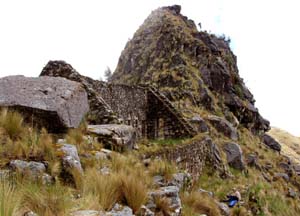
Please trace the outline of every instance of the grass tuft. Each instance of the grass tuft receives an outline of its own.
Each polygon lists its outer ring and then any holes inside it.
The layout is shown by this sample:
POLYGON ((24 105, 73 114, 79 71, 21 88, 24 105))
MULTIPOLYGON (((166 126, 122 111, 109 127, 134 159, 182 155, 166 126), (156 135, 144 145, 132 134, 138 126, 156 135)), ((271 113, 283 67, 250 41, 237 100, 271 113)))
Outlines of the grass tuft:
POLYGON ((14 186, 3 179, 1 179, 0 182, 0 216, 11 216, 16 215, 17 212, 20 206, 19 192, 16 190, 15 186, 14 186))
POLYGON ((219 209, 216 203, 213 198, 209 197, 211 196, 198 192, 194 191, 189 194, 184 194, 182 198, 183 205, 189 208, 190 210, 190 214, 192 211, 195 215, 198 214, 204 214, 212 216, 221 216, 220 210, 219 209))
POLYGON ((7 135, 11 138, 9 139, 15 140, 20 137, 23 131, 23 118, 18 112, 10 111, 7 109, 3 109, 0 113, 0 127, 2 127, 7 135))

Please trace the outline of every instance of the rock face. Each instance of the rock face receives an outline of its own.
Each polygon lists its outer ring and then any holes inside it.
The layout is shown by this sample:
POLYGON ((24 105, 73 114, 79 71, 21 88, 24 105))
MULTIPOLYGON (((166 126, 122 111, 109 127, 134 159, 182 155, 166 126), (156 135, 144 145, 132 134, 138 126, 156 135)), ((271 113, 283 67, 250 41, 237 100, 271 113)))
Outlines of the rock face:
POLYGON ((88 99, 90 110, 87 117, 90 123, 97 124, 101 124, 114 123, 118 122, 117 118, 111 108, 95 90, 93 84, 93 80, 87 77, 81 75, 69 64, 63 61, 49 61, 47 65, 43 69, 40 76, 63 77, 68 79, 74 81, 81 83, 86 91, 88 95, 88 99))
POLYGON ((265 145, 266 145, 272 149, 276 151, 280 151, 279 152, 281 151, 281 146, 274 138, 267 134, 264 134, 262 138, 265 145))
POLYGON ((243 158, 242 151, 239 145, 235 143, 226 143, 224 146, 224 150, 226 154, 227 158, 227 161, 229 165, 236 169, 240 169, 241 170, 245 168, 245 166, 243 158))
POLYGON ((191 124, 194 126, 197 131, 201 133, 206 132, 208 131, 208 127, 204 119, 202 118, 198 115, 195 116, 190 119, 191 124))
POLYGON ((169 7, 163 7, 153 11, 136 32, 133 37, 127 44, 120 57, 117 67, 110 80, 114 83, 133 84, 149 84, 155 86, 167 96, 177 108, 178 108, 187 116, 199 114, 195 110, 204 108, 211 112, 222 111, 230 122, 233 116, 243 125, 248 128, 254 133, 261 133, 269 129, 269 122, 262 118, 254 105, 255 100, 239 75, 235 56, 230 49, 229 42, 226 38, 213 35, 206 32, 198 31, 193 21, 180 14, 180 6, 173 6, 169 7))
POLYGON ((87 95, 85 91, 80 84, 63 78, 45 77, 33 78, 29 78, 22 76, 8 76, 0 79, 0 107, 8 107, 16 110, 22 113, 27 121, 31 123, 33 121, 37 126, 46 128, 51 132, 59 132, 64 131, 68 128, 77 128, 84 116, 89 110, 87 95))
POLYGON ((218 131, 222 133, 229 138, 235 141, 238 140, 238 136, 236 128, 233 127, 231 123, 224 119, 217 116, 210 116, 212 115, 208 116, 208 120, 218 131))
POLYGON ((119 150, 130 149, 128 150, 133 149, 136 143, 136 130, 131 126, 125 125, 119 124, 121 125, 113 124, 108 124, 104 125, 89 125, 88 128, 88 132, 92 134, 97 136, 98 140, 98 141, 102 142, 105 146, 110 148, 119 150))

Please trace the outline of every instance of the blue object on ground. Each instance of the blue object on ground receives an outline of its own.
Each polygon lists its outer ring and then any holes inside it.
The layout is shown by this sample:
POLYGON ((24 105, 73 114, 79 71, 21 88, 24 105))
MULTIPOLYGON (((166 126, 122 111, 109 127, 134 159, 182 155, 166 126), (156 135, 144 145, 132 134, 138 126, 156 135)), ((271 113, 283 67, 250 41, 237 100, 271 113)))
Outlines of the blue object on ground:
POLYGON ((235 199, 236 200, 232 200, 228 202, 230 203, 227 205, 231 208, 235 206, 235 204, 239 201, 235 199))

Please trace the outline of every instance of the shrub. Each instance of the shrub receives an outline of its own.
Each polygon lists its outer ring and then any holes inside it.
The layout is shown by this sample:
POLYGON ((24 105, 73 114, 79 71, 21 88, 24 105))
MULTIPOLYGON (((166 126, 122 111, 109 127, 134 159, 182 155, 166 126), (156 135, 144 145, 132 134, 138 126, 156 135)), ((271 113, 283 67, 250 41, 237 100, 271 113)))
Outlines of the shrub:
POLYGON ((72 205, 71 196, 70 190, 67 188, 62 186, 58 183, 48 186, 43 186, 36 184, 30 184, 22 185, 22 192, 23 194, 22 205, 27 211, 31 210, 39 215, 47 216, 62 215, 67 215, 70 211, 72 205))
POLYGON ((144 184, 143 179, 139 178, 134 172, 129 174, 128 174, 124 172, 119 174, 120 179, 121 183, 121 189, 123 198, 126 204, 133 209, 133 212, 137 212, 140 208, 145 202, 147 197, 147 187, 145 183, 144 184))
POLYGON ((155 211, 155 215, 159 215, 163 216, 167 215, 171 215, 171 212, 174 210, 170 207, 171 205, 171 203, 169 198, 165 197, 161 197, 157 196, 158 197, 154 197, 154 202, 156 207, 155 211))
POLYGON ((221 214, 217 205, 213 199, 208 195, 198 192, 194 191, 189 194, 184 194, 182 198, 183 205, 189 207, 189 209, 195 213, 200 214, 204 214, 212 216, 220 216, 221 214))
POLYGON ((0 181, 0 216, 12 216, 16 214, 19 207, 20 201, 18 192, 13 185, 2 179, 0 181))
POLYGON ((86 197, 93 196, 94 198, 95 196, 103 210, 110 210, 116 202, 120 199, 121 193, 120 189, 121 189, 119 177, 118 176, 114 174, 106 175, 102 175, 98 170, 94 169, 90 169, 86 171, 84 179, 83 192, 83 196, 86 197))
POLYGON ((160 175, 164 177, 166 181, 168 181, 172 179, 173 175, 176 171, 176 167, 172 164, 165 161, 159 160, 154 160, 150 165, 149 169, 150 173, 152 176, 156 175, 160 175))
POLYGON ((3 109, 0 114, 0 127, 2 127, 7 135, 13 140, 15 140, 20 137, 23 131, 23 119, 21 115, 17 112, 13 111, 10 111, 6 109, 3 109))

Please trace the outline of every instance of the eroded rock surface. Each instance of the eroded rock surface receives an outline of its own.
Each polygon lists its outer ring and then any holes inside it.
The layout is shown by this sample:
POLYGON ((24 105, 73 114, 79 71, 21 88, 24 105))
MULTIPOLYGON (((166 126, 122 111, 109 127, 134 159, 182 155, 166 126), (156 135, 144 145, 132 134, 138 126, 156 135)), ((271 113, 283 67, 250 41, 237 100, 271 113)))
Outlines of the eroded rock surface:
MULTIPOLYGON (((94 81, 90 78, 81 75, 69 64, 63 61, 49 61, 47 65, 43 69, 40 76, 63 77, 67 79, 81 83, 88 95, 88 99, 90 110, 87 117, 89 122, 95 124, 103 124, 114 123, 118 122, 117 117, 114 113, 109 105, 108 105, 94 88, 94 81)), ((101 85, 100 81, 97 82, 101 85)), ((103 81, 102 84, 103 86, 103 81)))
POLYGON ((236 128, 233 127, 231 123, 227 121, 227 120, 217 116, 215 116, 211 115, 207 118, 210 123, 215 127, 218 132, 222 133, 229 138, 235 141, 238 140, 238 134, 236 128))
POLYGON ((226 154, 227 158, 227 161, 229 165, 236 169, 238 169, 242 170, 245 168, 245 164, 244 162, 242 150, 240 146, 238 144, 234 143, 226 143, 224 146, 224 150, 226 154))
POLYGON ((132 126, 119 124, 121 125, 113 124, 108 124, 104 125, 89 125, 88 128, 88 132, 97 136, 99 141, 103 143, 106 147, 108 147, 119 150, 126 149, 133 149, 136 143, 136 131, 132 126))
POLYGON ((281 147, 280 143, 277 142, 274 138, 267 134, 264 134, 262 138, 265 145, 266 145, 272 149, 276 151, 280 151, 279 152, 281 151, 281 147))
POLYGON ((27 121, 40 127, 44 127, 51 132, 60 132, 64 131, 68 128, 77 128, 84 116, 88 112, 89 108, 86 91, 82 87, 80 84, 63 78, 47 77, 32 78, 21 76, 9 76, 0 79, 0 107, 6 107, 14 109, 22 113, 27 121))

